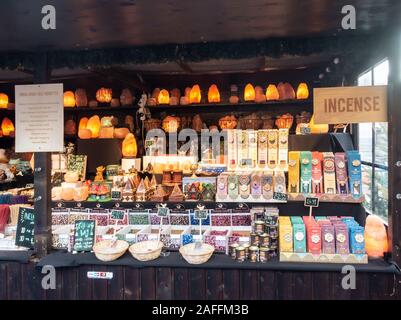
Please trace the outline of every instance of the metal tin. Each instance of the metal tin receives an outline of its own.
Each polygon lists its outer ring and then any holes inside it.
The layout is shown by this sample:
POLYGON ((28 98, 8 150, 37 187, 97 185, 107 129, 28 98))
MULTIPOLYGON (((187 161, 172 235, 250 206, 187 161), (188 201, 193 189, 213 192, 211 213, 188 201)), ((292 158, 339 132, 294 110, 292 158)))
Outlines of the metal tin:
POLYGON ((270 245, 270 238, 268 234, 266 233, 262 234, 259 237, 260 241, 259 239, 260 246, 267 247, 271 246, 270 245))
POLYGON ((245 259, 245 248, 241 246, 239 246, 235 249, 236 257, 236 261, 241 262, 245 261, 246 257, 245 259))
POLYGON ((278 237, 278 227, 276 226, 266 226, 266 233, 268 233, 271 238, 275 238, 278 237))
POLYGON ((270 260, 269 249, 270 248, 264 247, 260 247, 259 250, 259 260, 261 263, 265 263, 270 260))
POLYGON ((258 246, 260 242, 260 238, 258 233, 251 233, 250 236, 250 242, 252 246, 258 246))
POLYGON ((240 246, 239 245, 238 243, 234 243, 230 245, 229 248, 229 254, 232 259, 236 259, 236 248, 240 246))
POLYGON ((254 228, 256 233, 264 233, 265 227, 265 222, 260 220, 259 220, 254 222, 254 228))
POLYGON ((269 257, 272 258, 276 257, 277 255, 276 249, 272 249, 272 247, 268 252, 269 257))
POLYGON ((271 237, 270 240, 270 248, 272 248, 277 249, 278 245, 278 238, 271 237))
POLYGON ((256 262, 258 261, 258 257, 259 249, 257 246, 250 246, 249 249, 249 258, 250 262, 256 262))
POLYGON ((246 243, 248 244, 243 244, 242 246, 245 250, 245 259, 248 259, 249 257, 249 252, 250 244, 246 243))

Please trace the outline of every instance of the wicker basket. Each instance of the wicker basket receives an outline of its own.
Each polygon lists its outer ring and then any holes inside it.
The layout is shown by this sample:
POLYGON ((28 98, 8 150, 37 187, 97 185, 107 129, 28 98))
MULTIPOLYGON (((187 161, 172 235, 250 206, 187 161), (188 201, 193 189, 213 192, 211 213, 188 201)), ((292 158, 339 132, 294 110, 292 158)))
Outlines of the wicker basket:
POLYGON ((190 243, 180 248, 179 251, 185 260, 190 264, 202 264, 207 262, 210 258, 215 250, 214 247, 208 244, 202 243, 202 245, 201 249, 197 250, 195 250, 195 243, 190 243))
POLYGON ((115 244, 111 245, 112 244, 112 240, 104 240, 97 243, 93 246, 93 250, 96 256, 99 260, 107 262, 116 260, 117 259, 123 255, 127 250, 129 246, 129 244, 125 241, 121 240, 117 240, 115 244))
POLYGON ((160 241, 152 240, 154 241, 145 241, 136 243, 130 246, 129 249, 130 252, 134 258, 140 261, 148 261, 156 259, 160 256, 162 248, 163 248, 163 243, 160 241))

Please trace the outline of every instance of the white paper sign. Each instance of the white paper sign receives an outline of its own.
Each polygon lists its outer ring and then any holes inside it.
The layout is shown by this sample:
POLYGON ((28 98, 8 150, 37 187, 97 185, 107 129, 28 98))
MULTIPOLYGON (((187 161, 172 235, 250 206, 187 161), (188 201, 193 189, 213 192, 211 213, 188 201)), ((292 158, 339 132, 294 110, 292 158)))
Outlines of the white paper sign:
POLYGON ((42 84, 38 85, 15 85, 15 115, 16 131, 15 135, 16 141, 15 152, 62 152, 64 143, 64 118, 63 95, 63 84, 42 84))

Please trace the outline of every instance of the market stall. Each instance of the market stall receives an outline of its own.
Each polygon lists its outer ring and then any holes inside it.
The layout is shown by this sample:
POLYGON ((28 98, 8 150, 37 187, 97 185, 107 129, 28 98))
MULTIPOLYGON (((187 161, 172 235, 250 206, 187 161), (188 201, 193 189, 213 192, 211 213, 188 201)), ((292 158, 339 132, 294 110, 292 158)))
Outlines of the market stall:
MULTIPOLYGON (((330 35, 312 36, 306 29, 304 38, 289 38, 290 33, 268 40, 232 40, 201 43, 186 40, 180 45, 140 46, 135 49, 110 47, 88 50, 65 50, 20 54, 18 63, 5 54, 0 65, 7 68, 34 69, 32 77, 0 84, 1 97, 8 100, 0 110, 2 117, 0 144, 5 150, 4 161, 13 176, 4 180, 14 185, 5 188, 3 235, 0 241, 0 298, 73 299, 325 299, 400 298, 400 243, 397 190, 400 152, 394 142, 400 130, 398 112, 400 82, 399 75, 400 39, 392 33, 377 40, 382 30, 378 27, 375 34, 330 35), (353 87, 358 75, 373 62, 386 57, 390 60, 389 88, 369 88, 362 92, 356 89, 343 99, 348 115, 384 111, 389 124, 389 223, 385 224, 364 209, 365 196, 362 187, 362 160, 356 137, 358 119, 347 122, 322 121, 322 110, 337 110, 336 102, 319 103, 322 96, 335 102, 335 93, 327 93, 327 87, 353 87), (63 83, 60 99, 64 123, 62 152, 24 152, 12 152, 18 118, 23 119, 17 100, 32 108, 32 99, 22 100, 39 90, 34 86, 14 90, 14 84, 41 84, 41 91, 49 84, 63 83), (57 271, 55 290, 43 290, 41 269, 52 265, 57 271), (356 291, 342 288, 343 266, 354 266, 356 273, 356 291), (362 98, 348 98, 357 92, 362 98)), ((381 120, 372 113, 371 122, 381 120)), ((24 150, 17 137, 18 150, 24 150)), ((53 122, 52 131, 59 132, 53 122)))

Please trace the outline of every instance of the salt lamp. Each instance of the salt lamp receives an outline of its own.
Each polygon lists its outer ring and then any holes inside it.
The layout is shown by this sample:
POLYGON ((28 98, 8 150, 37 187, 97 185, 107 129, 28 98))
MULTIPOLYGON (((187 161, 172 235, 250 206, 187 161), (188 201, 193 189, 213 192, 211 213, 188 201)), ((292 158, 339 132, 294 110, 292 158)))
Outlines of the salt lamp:
POLYGON ((314 121, 314 116, 312 116, 312 117, 309 124, 310 129, 312 134, 323 134, 328 133, 329 129, 329 125, 325 124, 315 124, 314 121))
POLYGON ((169 93, 166 89, 162 89, 159 93, 157 98, 158 104, 169 104, 170 102, 170 97, 169 93))
POLYGON ((92 134, 91 136, 92 138, 96 138, 100 135, 99 134, 101 123, 100 119, 98 115, 97 115, 90 117, 87 123, 86 129, 88 129, 90 130, 92 134))
POLYGON ((75 135, 76 133, 76 124, 74 120, 70 119, 66 121, 65 126, 65 134, 68 135, 75 135))
POLYGON ((78 130, 78 137, 81 139, 90 139, 92 137, 92 133, 91 130, 84 128, 78 130))
POLYGON ((80 119, 79 125, 78 129, 80 130, 82 129, 86 129, 88 121, 88 118, 84 117, 80 119))
POLYGON ((87 94, 86 96, 86 91, 83 89, 77 89, 75 92, 75 98, 76 106, 79 107, 87 107, 88 103, 87 94))
POLYGON ((112 107, 119 107, 120 105, 120 100, 116 98, 112 98, 110 105, 112 107))
POLYGON ((194 85, 191 90, 190 92, 189 99, 190 103, 200 103, 201 101, 201 93, 199 85, 194 85))
POLYGON ((79 173, 77 171, 73 171, 69 170, 65 173, 64 177, 64 181, 68 183, 74 183, 78 182, 79 178, 79 173))
POLYGON ((180 105, 187 105, 189 104, 189 100, 187 96, 182 96, 180 99, 180 105))
POLYGON ((89 101, 89 107, 98 107, 98 101, 94 100, 90 100, 92 101, 89 101))
POLYGON ((179 99, 181 97, 181 93, 179 89, 177 88, 173 88, 175 89, 171 90, 170 96, 173 97, 175 97, 179 99))
POLYGON ((88 198, 89 194, 89 191, 87 186, 82 186, 84 187, 75 188, 73 194, 73 200, 76 201, 84 201, 88 198))
POLYGON ((112 139, 114 136, 114 128, 112 127, 102 127, 99 132, 99 138, 104 139, 112 139))
POLYGON ((63 101, 64 99, 64 107, 75 107, 75 97, 74 92, 70 91, 66 91, 65 93, 64 91, 64 96, 63 101))
POLYGON ((122 152, 124 157, 129 158, 134 158, 137 154, 137 145, 135 137, 132 133, 129 133, 125 138, 123 141, 122 146, 122 152))
POLYGON ((61 199, 65 201, 72 201, 74 197, 74 188, 62 188, 61 193, 61 199))
POLYGON ((120 97, 120 101, 122 106, 126 106, 131 105, 133 104, 133 100, 134 100, 131 92, 130 89, 126 88, 124 89, 123 89, 121 94, 120 97))
POLYGON ((388 241, 386 229, 382 221, 378 216, 374 215, 369 215, 366 220, 365 229, 365 243, 366 251, 369 257, 374 258, 379 258, 384 256, 384 253, 388 251, 388 241))
POLYGON ((244 94, 244 101, 254 101, 255 99, 255 90, 252 84, 248 83, 245 87, 244 94))
POLYGON ((309 97, 309 92, 308 87, 306 83, 300 83, 297 89, 297 99, 308 99, 309 97))
POLYGON ((59 201, 63 199, 61 199, 62 187, 53 187, 51 191, 51 197, 53 201, 59 201))
POLYGON ((214 84, 213 84, 209 87, 208 94, 208 102, 211 103, 219 103, 220 101, 220 94, 218 89, 216 85, 214 84))
POLYGON ((112 122, 113 118, 113 116, 106 116, 101 118, 101 127, 111 127, 113 126, 112 122))
POLYGON ((163 130, 164 130, 167 132, 177 132, 181 124, 181 119, 178 117, 171 116, 167 116, 167 117, 163 119, 162 126, 163 130))
POLYGON ((107 103, 111 102, 112 98, 112 89, 108 88, 101 88, 97 90, 96 94, 96 98, 99 102, 103 103, 107 103))
POLYGON ((255 102, 258 103, 262 103, 266 102, 266 98, 265 94, 260 86, 256 86, 255 89, 255 102))
POLYGON ((124 139, 130 132, 128 128, 115 128, 114 131, 114 138, 120 139, 124 139))
POLYGON ((278 100, 279 98, 279 93, 277 88, 274 84, 270 84, 267 88, 266 93, 266 97, 267 101, 278 100))
POLYGON ((5 136, 10 136, 15 130, 13 123, 9 118, 5 117, 2 122, 1 125, 1 129, 4 137, 5 136))
POLYGON ((6 109, 8 106, 8 96, 6 94, 2 93, 0 93, 0 108, 2 109, 6 109))
POLYGON ((290 100, 295 99, 295 92, 293 88, 290 84, 286 82, 287 83, 279 83, 277 88, 279 93, 279 99, 282 100, 290 100))

